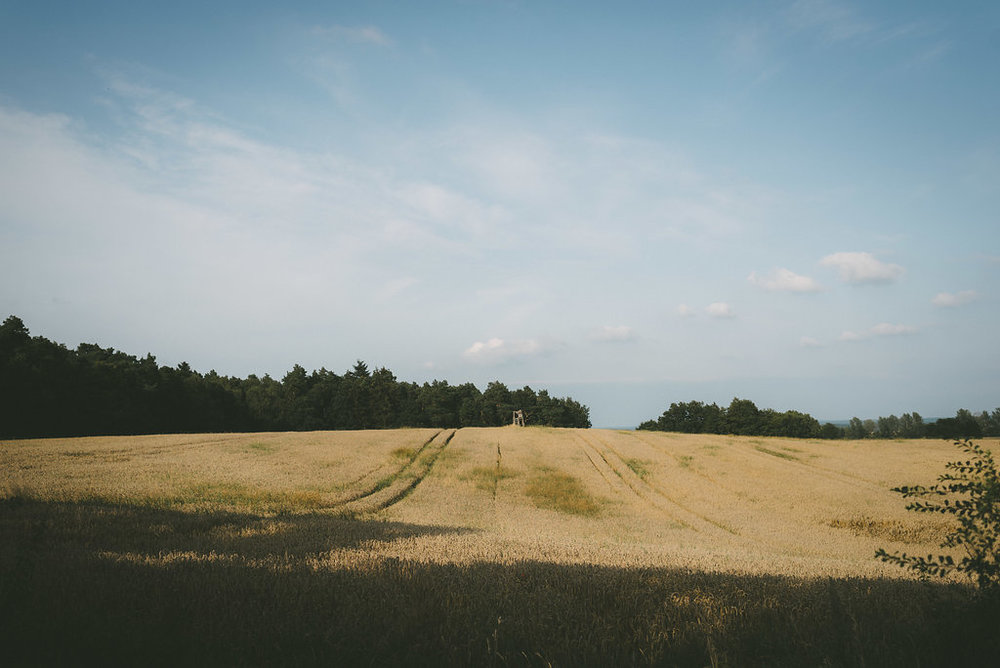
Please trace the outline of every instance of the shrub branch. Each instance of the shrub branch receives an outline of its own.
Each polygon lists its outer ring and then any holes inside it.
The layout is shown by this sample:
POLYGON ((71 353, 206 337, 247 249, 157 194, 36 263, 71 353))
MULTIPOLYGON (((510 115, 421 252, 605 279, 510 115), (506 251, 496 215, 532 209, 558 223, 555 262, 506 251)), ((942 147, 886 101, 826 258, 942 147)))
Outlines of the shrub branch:
POLYGON ((965 439, 954 443, 970 457, 966 460, 946 463, 947 472, 939 476, 937 484, 929 486, 903 486, 892 489, 906 498, 918 499, 905 506, 909 510, 926 513, 937 513, 955 516, 958 522, 957 527, 947 535, 941 544, 942 548, 963 548, 966 554, 959 561, 948 555, 929 555, 925 557, 896 553, 890 554, 882 548, 876 552, 876 557, 888 563, 893 563, 926 576, 946 576, 951 573, 960 573, 973 579, 981 590, 995 594, 1000 591, 1000 476, 992 452, 965 439))

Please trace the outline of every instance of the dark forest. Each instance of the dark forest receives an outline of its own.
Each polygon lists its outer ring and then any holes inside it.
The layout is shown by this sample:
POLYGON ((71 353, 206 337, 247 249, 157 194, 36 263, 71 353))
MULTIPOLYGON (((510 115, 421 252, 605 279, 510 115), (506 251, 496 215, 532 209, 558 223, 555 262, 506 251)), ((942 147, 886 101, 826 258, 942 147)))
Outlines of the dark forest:
POLYGON ((499 382, 491 382, 483 392, 471 383, 450 385, 446 380, 420 384, 401 382, 386 368, 370 369, 362 360, 340 375, 322 368, 311 372, 296 364, 280 381, 266 375, 241 378, 198 372, 183 362, 174 367, 159 365, 151 353, 142 358, 95 344, 81 344, 74 350, 40 336, 32 337, 21 319, 12 315, 0 325, 0 438, 14 438, 162 433, 374 429, 409 427, 453 428, 509 424, 514 410, 524 410, 527 424, 560 427, 591 427, 589 408, 570 398, 557 398, 528 387, 512 390, 499 382))

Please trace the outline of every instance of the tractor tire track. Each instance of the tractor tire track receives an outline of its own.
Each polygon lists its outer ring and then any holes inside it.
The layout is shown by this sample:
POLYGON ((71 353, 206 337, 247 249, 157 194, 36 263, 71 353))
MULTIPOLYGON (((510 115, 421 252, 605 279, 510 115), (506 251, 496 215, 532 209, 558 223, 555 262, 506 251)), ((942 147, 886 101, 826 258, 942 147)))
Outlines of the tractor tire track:
POLYGON ((676 499, 659 486, 648 482, 637 474, 627 463, 624 457, 612 446, 594 435, 594 439, 604 451, 602 455, 609 464, 641 497, 653 500, 653 505, 662 509, 665 501, 668 508, 679 509, 680 513, 673 509, 672 515, 680 515, 680 520, 695 530, 718 535, 731 540, 740 535, 738 531, 707 515, 694 510, 676 499))
POLYGON ((497 443, 497 453, 496 466, 494 476, 492 494, 492 500, 495 509, 497 499, 498 489, 502 471, 502 453, 499 440, 497 443))
MULTIPOLYGON (((660 452, 669 456, 676 462, 679 467, 684 467, 684 460, 679 456, 668 448, 663 445, 650 440, 637 431, 634 435, 639 441, 660 452)), ((713 477, 699 470, 690 467, 686 470, 693 474, 703 478, 715 486, 728 492, 735 493, 734 491, 713 477)))
MULTIPOLYGON (((333 501, 332 506, 340 506, 359 501, 378 493, 389 486, 392 481, 405 474, 414 464, 417 460, 444 430, 439 430, 422 444, 414 454, 399 468, 395 472, 379 476, 362 490, 333 501)), ((350 484, 352 486, 384 470, 384 466, 379 466, 350 484)))
POLYGON ((649 484, 636 474, 613 449, 597 439, 597 445, 578 433, 577 436, 582 443, 585 453, 589 449, 620 479, 625 487, 636 497, 646 504, 669 516, 683 526, 699 533, 716 534, 731 540, 736 535, 734 531, 690 509, 667 494, 662 490, 649 484))
POLYGON ((411 461, 396 473, 390 484, 350 503, 350 509, 356 511, 376 513, 395 505, 407 497, 430 473, 435 463, 458 432, 452 429, 446 436, 440 437, 445 431, 440 431, 421 448, 411 461))
POLYGON ((686 464, 683 458, 661 443, 656 443, 654 439, 650 439, 635 431, 635 437, 641 442, 660 453, 667 455, 675 461, 679 469, 682 469, 685 473, 695 475, 703 479, 719 490, 731 497, 733 503, 744 503, 745 496, 739 491, 697 468, 686 464))
MULTIPOLYGON (((740 453, 749 457, 774 463, 788 467, 801 467, 807 469, 812 473, 838 483, 869 491, 884 492, 885 488, 869 480, 803 461, 797 458, 791 459, 787 458, 781 454, 776 454, 760 449, 756 446, 749 448, 735 444, 730 446, 740 453)), ((652 439, 645 437, 637 432, 636 437, 642 442, 658 451, 670 456, 680 464, 680 458, 668 448, 652 439)), ((701 477, 727 492, 735 493, 735 491, 711 476, 701 471, 690 469, 690 472, 701 477)))
POLYGON ((807 470, 812 474, 840 484, 871 492, 886 492, 885 488, 875 483, 862 478, 803 461, 797 458, 786 458, 782 453, 778 454, 754 445, 752 449, 743 448, 753 457, 764 457, 786 468, 794 468, 800 470, 807 470))
POLYGON ((200 440, 186 440, 173 443, 152 445, 145 448, 140 447, 134 451, 137 457, 159 456, 163 454, 196 450, 204 446, 218 445, 240 440, 246 436, 243 434, 237 434, 228 437, 200 440))
MULTIPOLYGON (((753 459, 765 458, 770 462, 778 462, 789 465, 783 468, 794 470, 799 474, 812 475, 870 491, 885 491, 874 483, 869 486, 860 483, 864 482, 828 469, 796 460, 791 460, 752 448, 733 445, 734 451, 737 455, 753 459)), ((747 546, 764 546, 786 552, 797 549, 798 545, 794 540, 789 540, 786 536, 792 535, 794 528, 791 524, 787 529, 767 538, 757 535, 738 534, 745 542, 747 546)), ((686 468, 686 472, 699 476, 732 498, 732 503, 745 504, 745 495, 702 471, 686 468)), ((666 446, 636 432, 635 436, 643 443, 662 453, 670 456, 681 465, 681 459, 666 446)), ((755 514, 777 519, 785 513, 775 513, 773 508, 762 513, 759 509, 751 510, 755 514)))
POLYGON ((746 498, 744 493, 722 482, 716 478, 695 467, 685 463, 683 458, 664 445, 644 436, 640 432, 635 432, 635 436, 639 441, 653 449, 672 458, 683 473, 697 476, 708 482, 711 486, 723 492, 729 497, 732 504, 744 504, 746 498))
POLYGON ((631 490, 610 466, 604 458, 591 446, 581 437, 577 435, 581 442, 581 449, 594 468, 600 475, 615 493, 626 494, 631 490))

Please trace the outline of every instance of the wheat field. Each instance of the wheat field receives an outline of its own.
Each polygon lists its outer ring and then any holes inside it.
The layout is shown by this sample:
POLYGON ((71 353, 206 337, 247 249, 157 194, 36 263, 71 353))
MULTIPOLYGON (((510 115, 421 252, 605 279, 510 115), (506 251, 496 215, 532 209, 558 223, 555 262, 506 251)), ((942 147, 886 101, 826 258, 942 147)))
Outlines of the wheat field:
MULTIPOLYGON (((760 665, 903 663, 937 650, 961 658, 951 643, 956 631, 935 621, 941 610, 984 619, 964 583, 925 583, 873 558, 877 548, 935 555, 951 525, 940 516, 909 513, 892 486, 932 483, 957 452, 952 444, 932 441, 829 441, 621 431, 507 427, 483 429, 180 435, 7 441, 0 445, 0 590, 7 638, 23 663, 57 663, 88 650, 113 662, 276 663, 326 663, 335 657, 350 663, 760 665), (55 628, 58 641, 33 649, 23 640, 55 628), (111 642, 123 628, 143 642, 111 642)), ((995 648, 972 645, 970 658, 995 648)))

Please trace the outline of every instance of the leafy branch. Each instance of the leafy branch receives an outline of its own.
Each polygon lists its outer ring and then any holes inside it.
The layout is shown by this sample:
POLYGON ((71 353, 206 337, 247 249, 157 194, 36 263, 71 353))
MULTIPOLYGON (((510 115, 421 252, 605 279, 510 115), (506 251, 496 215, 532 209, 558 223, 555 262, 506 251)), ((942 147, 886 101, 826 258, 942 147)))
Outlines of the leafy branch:
POLYGON ((1000 476, 992 452, 965 439, 954 443, 970 457, 966 460, 946 463, 947 472, 938 478, 938 483, 930 486, 903 486, 892 489, 906 498, 917 498, 905 508, 918 512, 951 515, 957 519, 958 526, 949 533, 941 544, 942 548, 963 548, 966 555, 957 561, 949 555, 912 556, 905 553, 889 554, 885 549, 879 549, 875 556, 883 561, 896 564, 924 575, 945 576, 953 572, 965 575, 975 580, 982 591, 1000 592, 1000 476))

